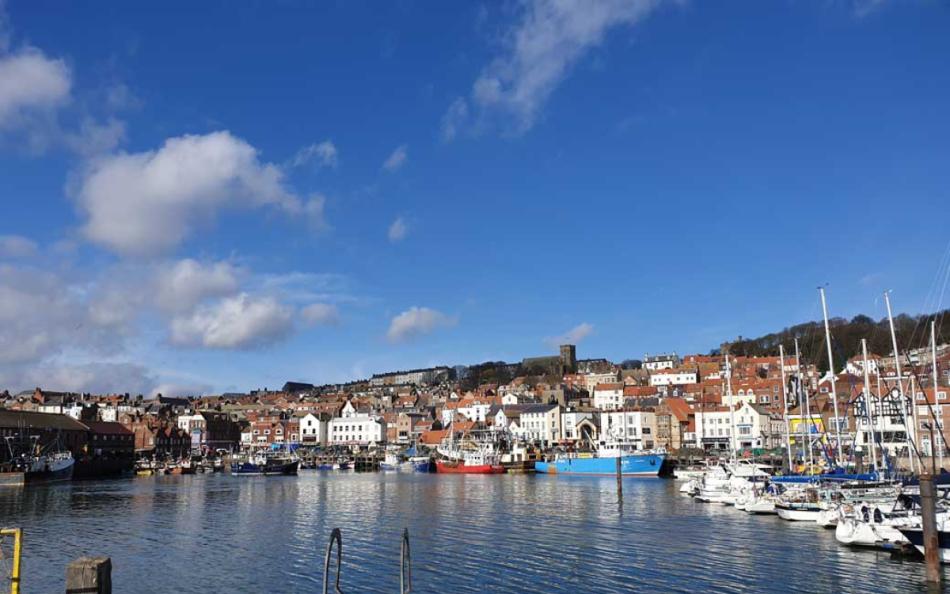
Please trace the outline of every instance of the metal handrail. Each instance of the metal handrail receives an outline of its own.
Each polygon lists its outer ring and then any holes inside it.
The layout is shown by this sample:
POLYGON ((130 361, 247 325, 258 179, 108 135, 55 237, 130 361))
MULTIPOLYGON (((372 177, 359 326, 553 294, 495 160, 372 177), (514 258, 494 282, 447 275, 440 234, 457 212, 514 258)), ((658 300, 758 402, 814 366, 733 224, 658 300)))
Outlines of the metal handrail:
POLYGON ((342 560, 342 538, 340 528, 334 528, 331 533, 330 539, 325 558, 324 576, 323 585, 323 594, 329 594, 329 582, 328 580, 331 556, 333 547, 335 541, 337 544, 337 563, 335 581, 335 594, 344 594, 340 588, 340 579, 342 560))
POLYGON ((10 584, 10 594, 19 594, 20 590, 20 567, 22 539, 22 529, 18 528, 4 528, 0 530, 0 540, 6 536, 13 536, 13 554, 11 560, 11 575, 9 576, 10 584))
POLYGON ((404 528, 401 546, 400 577, 400 594, 408 594, 411 592, 412 584, 411 554, 408 528, 404 528))

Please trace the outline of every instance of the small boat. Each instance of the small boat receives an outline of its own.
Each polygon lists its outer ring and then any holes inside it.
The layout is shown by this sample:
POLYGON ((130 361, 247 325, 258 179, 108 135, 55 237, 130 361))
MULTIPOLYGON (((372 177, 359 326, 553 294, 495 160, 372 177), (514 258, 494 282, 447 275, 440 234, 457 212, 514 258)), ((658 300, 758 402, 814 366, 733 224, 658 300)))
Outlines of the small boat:
POLYGON ((412 469, 411 463, 398 452, 390 450, 386 452, 383 461, 380 462, 379 466, 380 470, 387 471, 411 471, 412 469))
MULTIPOLYGON (((925 554, 923 531, 922 527, 919 526, 915 527, 902 527, 898 529, 901 533, 921 554, 925 554)), ((942 529, 938 526, 938 548, 940 563, 945 564, 950 563, 950 531, 942 529)))
POLYGON ((138 476, 152 476, 156 471, 154 463, 151 461, 143 458, 136 461, 135 466, 135 474, 138 476))
POLYGON ((231 465, 231 473, 237 475, 296 475, 299 467, 299 459, 292 454, 275 453, 249 455, 241 459, 235 460, 231 465))
POLYGON ((186 459, 181 462, 179 466, 181 470, 181 474, 193 475, 197 473, 199 466, 200 465, 193 460, 189 459, 186 459))
POLYGON ((673 471, 673 478, 679 480, 690 480, 700 478, 707 472, 708 468, 705 463, 697 463, 689 466, 681 467, 677 466, 673 471))

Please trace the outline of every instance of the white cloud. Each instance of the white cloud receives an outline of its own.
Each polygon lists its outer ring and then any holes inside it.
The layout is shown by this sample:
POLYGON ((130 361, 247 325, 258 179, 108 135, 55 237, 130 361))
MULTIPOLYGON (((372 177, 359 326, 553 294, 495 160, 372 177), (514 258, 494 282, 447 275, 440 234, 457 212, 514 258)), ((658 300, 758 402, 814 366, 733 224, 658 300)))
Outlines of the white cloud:
POLYGON ((335 305, 322 303, 314 303, 304 307, 301 311, 301 316, 304 321, 311 325, 331 325, 338 324, 340 319, 338 308, 335 305))
POLYGON ((63 140, 66 147, 75 153, 84 157, 89 158, 108 153, 112 151, 124 141, 126 136, 126 126, 123 121, 112 118, 107 119, 103 124, 91 118, 84 118, 77 131, 64 133, 63 140))
POLYGON ((37 252, 38 246, 34 241, 28 238, 16 235, 0 235, 0 258, 24 258, 32 256, 37 252))
POLYGON ((154 386, 150 391, 146 392, 148 396, 153 398, 158 396, 159 394, 166 397, 174 397, 199 396, 211 393, 213 387, 208 384, 198 383, 188 383, 166 382, 154 386))
POLYGON ((544 341, 547 345, 555 347, 559 345, 568 344, 577 344, 583 340, 592 333, 594 329, 593 325, 585 322, 578 325, 572 328, 562 335, 553 337, 547 337, 544 341))
MULTIPOLYGON (((659 0, 527 0, 519 23, 507 32, 505 50, 484 69, 472 86, 471 101, 483 115, 492 114, 511 120, 515 133, 523 133, 533 126, 543 105, 581 57, 591 48, 601 43, 609 30, 618 26, 636 24, 651 12, 659 0)), ((456 99, 443 119, 443 137, 450 139, 457 133, 458 122, 467 111, 466 104, 456 99)))
POLYGON ((430 333, 438 329, 454 326, 457 322, 456 318, 448 316, 438 311, 425 307, 413 307, 392 318, 387 336, 390 342, 401 342, 412 338, 430 333))
POLYGON ((202 306, 189 316, 176 317, 171 324, 171 340, 173 344, 218 349, 248 349, 273 343, 289 335, 293 328, 294 309, 270 297, 255 298, 243 293, 234 297, 228 297, 213 305, 202 306))
POLYGON ((407 236, 408 230, 408 225, 402 217, 397 217, 389 227, 388 230, 388 239, 392 242, 397 242, 402 240, 407 236))
POLYGON ((183 312, 191 310, 208 298, 232 295, 238 292, 239 288, 238 270, 228 262, 202 263, 192 259, 184 259, 179 261, 161 266, 156 275, 154 296, 156 304, 163 310, 171 312, 183 312))
POLYGON ((318 166, 334 168, 338 166, 338 151, 335 145, 330 140, 326 140, 319 143, 312 144, 299 150, 292 161, 293 167, 300 167, 315 162, 318 166))
POLYGON ((402 168, 408 160, 408 146, 404 144, 399 146, 387 157, 382 166, 385 171, 394 172, 402 168))
POLYGON ((150 394, 156 381, 146 367, 134 363, 120 362, 70 363, 53 362, 15 371, 4 371, 0 368, 0 386, 13 387, 13 389, 29 389, 33 387, 41 387, 48 390, 99 393, 113 393, 150 394))
POLYGON ((464 98, 458 97, 450 106, 446 113, 443 116, 441 124, 441 134, 444 141, 448 142, 454 139, 458 134, 463 125, 467 122, 469 111, 468 104, 464 98))
POLYGON ((323 219, 323 198, 318 196, 305 202, 285 187, 282 171, 276 165, 259 162, 256 150, 249 144, 225 131, 201 135, 189 135, 168 139, 159 150, 131 154, 121 153, 95 159, 83 174, 76 198, 87 220, 81 229, 87 238, 123 255, 150 256, 170 251, 187 238, 200 224, 210 222, 220 209, 244 207, 273 206, 295 216, 306 217, 317 228, 325 226, 323 219))
POLYGON ((70 348, 82 348, 89 351, 104 352, 112 351, 120 346, 120 338, 90 315, 86 304, 84 287, 58 275, 31 268, 0 264, 0 366, 31 364, 70 348))
POLYGON ((0 129, 21 126, 29 114, 54 110, 69 100, 71 85, 71 77, 69 69, 62 60, 47 58, 40 50, 28 47, 16 53, 0 56, 0 129))

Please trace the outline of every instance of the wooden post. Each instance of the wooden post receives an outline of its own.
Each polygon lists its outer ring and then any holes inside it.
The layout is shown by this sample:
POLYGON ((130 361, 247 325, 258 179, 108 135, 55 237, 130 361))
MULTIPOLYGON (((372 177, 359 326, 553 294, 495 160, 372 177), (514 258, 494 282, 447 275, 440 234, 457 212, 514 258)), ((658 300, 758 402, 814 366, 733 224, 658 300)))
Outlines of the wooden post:
POLYGON ((622 474, 621 470, 622 466, 622 456, 618 456, 616 459, 616 473, 617 485, 618 497, 622 498, 623 489, 622 486, 622 474))
POLYGON ((73 561, 67 566, 66 577, 66 594, 112 594, 111 573, 111 557, 82 557, 73 561))
POLYGON ((927 581, 938 585, 941 580, 940 555, 939 548, 939 536, 936 524, 935 493, 932 475, 922 474, 919 479, 919 486, 921 502, 923 537, 925 552, 925 560, 927 581))

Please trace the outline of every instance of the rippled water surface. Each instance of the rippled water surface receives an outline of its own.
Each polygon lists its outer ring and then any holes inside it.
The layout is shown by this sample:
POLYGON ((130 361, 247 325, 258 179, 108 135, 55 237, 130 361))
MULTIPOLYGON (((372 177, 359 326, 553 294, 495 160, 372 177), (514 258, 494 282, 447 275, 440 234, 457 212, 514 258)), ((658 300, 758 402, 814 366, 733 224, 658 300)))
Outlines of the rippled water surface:
POLYGON ((299 477, 233 477, 226 475, 155 477, 0 491, 0 525, 24 528, 23 593, 63 592, 66 563, 82 554, 111 556, 115 593, 321 592, 324 555, 331 529, 342 528, 344 548, 341 588, 346 592, 398 592, 400 534, 406 526, 412 535, 413 592, 910 592, 924 589, 922 563, 837 545, 832 531, 771 517, 754 517, 727 507, 697 503, 678 495, 676 482, 659 479, 625 480, 621 507, 613 479, 537 476, 465 476, 302 472, 299 477))

